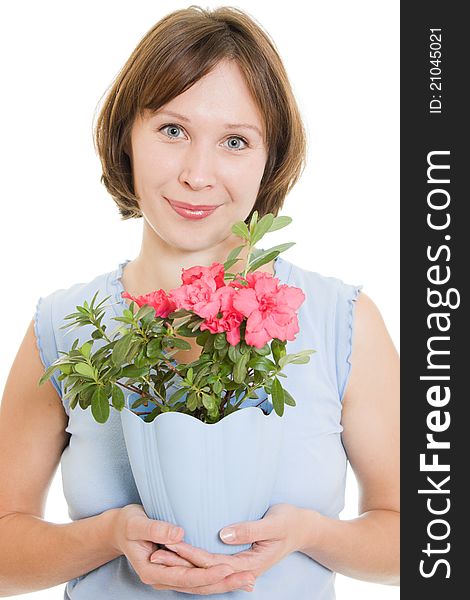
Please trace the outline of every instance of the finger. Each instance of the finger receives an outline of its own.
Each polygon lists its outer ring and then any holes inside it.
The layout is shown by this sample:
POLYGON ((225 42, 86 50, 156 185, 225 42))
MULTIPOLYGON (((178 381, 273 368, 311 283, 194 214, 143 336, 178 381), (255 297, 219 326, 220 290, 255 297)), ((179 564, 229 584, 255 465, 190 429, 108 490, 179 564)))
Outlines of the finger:
POLYGON ((139 515, 130 518, 127 524, 127 539, 135 541, 146 540, 156 543, 165 544, 178 542, 184 538, 184 530, 180 527, 174 525, 170 523, 163 521, 148 519, 145 515, 139 515))
POLYGON ((184 542, 176 544, 166 545, 167 549, 172 551, 196 566, 204 568, 220 564, 226 564, 232 567, 233 570, 239 572, 254 569, 258 563, 258 556, 252 549, 231 555, 227 555, 216 553, 210 553, 200 548, 191 545, 184 542))
POLYGON ((257 521, 249 521, 231 525, 222 529, 219 533, 220 539, 227 544, 252 544, 259 541, 278 539, 279 533, 276 519, 266 517, 257 521))
POLYGON ((158 586, 158 589, 172 589, 178 592, 205 595, 224 593, 240 589, 244 589, 244 591, 253 591, 256 580, 255 576, 249 572, 242 572, 238 573, 235 573, 225 578, 219 583, 191 588, 185 587, 180 587, 172 588, 169 586, 158 586))
POLYGON ((233 569, 227 565, 218 565, 204 569, 192 567, 191 568, 179 566, 172 567, 168 567, 160 565, 151 565, 151 570, 148 577, 152 581, 144 581, 144 583, 155 583, 156 580, 161 584, 172 588, 179 587, 183 588, 204 586, 214 584, 221 582, 224 578, 233 573, 233 569))
POLYGON ((175 544, 166 544, 167 549, 172 551, 193 564, 199 567, 205 568, 223 563, 230 564, 230 556, 210 553, 200 548, 191 545, 184 542, 182 542, 175 544))
POLYGON ((159 549, 150 556, 150 562, 156 564, 160 564, 166 566, 178 566, 195 567, 195 565, 183 558, 173 552, 168 551, 161 549, 159 549))

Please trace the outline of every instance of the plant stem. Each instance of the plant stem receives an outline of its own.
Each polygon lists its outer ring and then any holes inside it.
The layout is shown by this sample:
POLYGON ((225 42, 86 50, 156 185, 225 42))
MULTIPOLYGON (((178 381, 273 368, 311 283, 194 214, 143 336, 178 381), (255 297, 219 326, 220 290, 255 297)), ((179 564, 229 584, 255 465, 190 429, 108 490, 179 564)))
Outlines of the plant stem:
POLYGON ((152 402, 161 406, 163 406, 163 404, 158 403, 160 402, 155 402, 156 398, 154 397, 134 386, 125 384, 118 381, 115 382, 115 383, 131 391, 135 392, 144 397, 148 397, 152 402))
POLYGON ((245 278, 248 270, 252 247, 250 243, 248 246, 248 251, 246 263, 245 268, 243 273, 243 277, 245 278))
POLYGON ((233 394, 233 390, 227 390, 225 394, 223 402, 220 408, 222 413, 222 416, 224 416, 224 411, 228 401, 233 394))
POLYGON ((161 399, 163 404, 165 404, 165 400, 154 387, 150 381, 144 376, 142 376, 142 378, 149 386, 156 395, 161 399))

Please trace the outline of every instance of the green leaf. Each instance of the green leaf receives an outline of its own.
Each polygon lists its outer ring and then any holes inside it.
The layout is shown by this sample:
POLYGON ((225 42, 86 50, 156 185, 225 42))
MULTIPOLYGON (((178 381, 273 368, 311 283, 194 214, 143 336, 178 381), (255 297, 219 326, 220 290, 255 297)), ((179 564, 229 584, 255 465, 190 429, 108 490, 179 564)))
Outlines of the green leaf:
POLYGON ((216 403, 215 401, 210 395, 203 393, 202 395, 202 399, 203 405, 208 411, 212 411, 216 407, 216 403))
POLYGON ((188 315, 192 315, 194 314, 190 311, 185 309, 178 309, 178 310, 171 313, 169 313, 168 318, 173 319, 188 315))
POLYGON ((228 345, 227 345, 222 348, 223 349, 217 350, 218 357, 222 360, 224 359, 228 352, 228 345))
POLYGON ((198 406, 198 401, 196 393, 193 391, 188 394, 186 404, 189 410, 192 411, 196 410, 198 406))
POLYGON ((168 400, 168 404, 172 404, 176 402, 181 398, 185 395, 184 394, 189 390, 186 388, 181 388, 174 392, 168 400))
POLYGON ((205 365, 201 366, 199 370, 198 369, 195 379, 194 377, 194 382, 195 386, 199 386, 206 383, 205 380, 203 383, 203 380, 207 374, 211 371, 211 365, 205 365))
POLYGON ((174 347, 186 350, 190 350, 192 347, 190 343, 183 339, 174 337, 176 338, 172 338, 173 345, 174 347))
MULTIPOLYGON (((149 360, 145 355, 145 348, 141 347, 139 352, 137 356, 133 362, 133 366, 134 366, 139 369, 146 368, 149 364, 149 360)), ((134 357, 133 353, 127 356, 127 361, 131 363, 131 356, 134 357)))
POLYGON ((279 363, 278 362, 281 357, 286 355, 286 342, 283 342, 275 338, 275 339, 272 340, 271 344, 271 348, 274 359, 276 363, 277 364, 279 363))
POLYGON ((107 420, 109 416, 110 412, 110 408, 107 396, 102 387, 97 387, 93 395, 91 400, 92 404, 92 414, 95 419, 99 423, 104 424, 107 420))
POLYGON ((279 255, 279 251, 266 251, 261 254, 257 259, 250 263, 248 270, 248 272, 253 272, 261 266, 269 262, 275 258, 279 255))
POLYGON ((214 348, 218 350, 220 350, 225 347, 227 343, 225 335, 225 333, 217 333, 215 336, 214 344, 214 348))
POLYGON ((126 361, 128 362, 132 362, 132 361, 137 354, 138 353, 143 353, 145 349, 141 344, 142 344, 142 340, 134 339, 134 340, 130 347, 126 357, 126 361))
POLYGON ((161 348, 161 339, 157 338, 153 338, 148 342, 146 350, 147 357, 151 358, 155 358, 156 357, 160 354, 161 348))
POLYGON ((223 390, 223 386, 221 382, 221 381, 218 380, 214 382, 212 387, 215 394, 220 395, 223 390))
POLYGON ((229 344, 228 351, 228 355, 230 359, 233 363, 236 363, 239 359, 241 355, 241 353, 238 347, 238 345, 236 346, 229 344))
POLYGON ((138 311, 135 316, 135 320, 140 320, 144 319, 147 315, 152 315, 152 319, 155 314, 155 310, 152 306, 145 304, 138 311))
POLYGON ((292 218, 288 216, 278 216, 276 217, 275 217, 273 222, 269 230, 269 232, 275 231, 280 229, 288 225, 292 222, 292 218))
POLYGON ((271 353, 271 349, 268 343, 261 347, 262 348, 253 347, 254 352, 259 355, 264 356, 268 355, 271 353))
POLYGON ((95 379, 96 373, 97 375, 96 370, 92 366, 87 363, 78 363, 74 365, 74 367, 75 371, 81 375, 93 379, 95 379))
POLYGON ((132 403, 131 408, 134 409, 139 407, 144 404, 147 400, 145 397, 141 396, 138 398, 132 403))
POLYGON ((317 351, 309 349, 293 354, 288 354, 280 358, 278 364, 281 369, 287 364, 293 363, 298 364, 304 364, 308 363, 310 359, 309 355, 317 351))
POLYGON ((282 417, 284 412, 284 391, 281 384, 279 380, 275 377, 272 384, 271 392, 273 404, 274 409, 277 414, 282 417))
POLYGON ((61 368, 60 364, 54 365, 56 364, 51 364, 46 370, 39 380, 38 385, 39 386, 43 385, 47 380, 49 380, 52 375, 57 369, 61 368))
POLYGON ((200 323, 201 322, 197 321, 194 327, 194 330, 186 325, 182 325, 182 326, 177 328, 177 333, 182 336, 187 337, 195 337, 199 336, 200 332, 198 328, 200 323))
POLYGON ((113 349, 112 356, 111 354, 112 361, 116 366, 120 366, 127 361, 127 355, 133 342, 134 338, 132 334, 127 334, 120 338, 116 343, 113 349))
POLYGON ((212 334, 208 336, 204 344, 203 348, 203 352, 205 353, 209 353, 213 350, 214 346, 214 337, 212 334))
POLYGON ((199 318, 194 322, 193 322, 191 326, 191 330, 192 332, 196 332, 195 335, 199 335, 200 332, 199 329, 200 324, 206 319, 202 318, 199 318))
POLYGON ((257 371, 264 372, 268 372, 273 369, 277 366, 270 360, 264 357, 256 356, 249 361, 247 366, 257 371))
POLYGON ((250 357, 250 353, 245 353, 247 354, 242 354, 236 363, 233 372, 233 378, 235 382, 239 384, 244 382, 247 374, 247 364, 250 357))
POLYGON ((193 382, 193 373, 194 371, 192 367, 190 367, 187 372, 186 375, 187 380, 191 383, 193 382))
POLYGON ((207 330, 204 331, 199 333, 197 337, 196 338, 196 343, 201 346, 205 346, 204 345, 208 337, 211 335, 209 331, 207 330))
POLYGON ((232 226, 231 231, 236 235, 246 240, 250 240, 250 234, 247 225, 243 221, 239 221, 232 226))
POLYGON ((256 209, 252 214, 250 221, 249 228, 250 233, 253 234, 254 229, 258 221, 258 212, 256 209))
POLYGON ((235 263, 240 261, 242 259, 236 258, 234 259, 232 259, 225 262, 223 266, 224 266, 224 271, 228 271, 235 263))
POLYGON ((287 250, 296 244, 295 242, 288 242, 290 243, 285 243, 274 246, 268 249, 267 251, 277 251, 281 253, 287 250))
POLYGON ((309 356, 301 356, 289 361, 293 364, 304 364, 308 363, 310 359, 309 356))
POLYGON ((295 407, 296 405, 296 403, 294 399, 290 394, 285 388, 283 388, 284 392, 284 400, 287 405, 295 407))
POLYGON ((251 348, 253 347, 245 343, 247 342, 242 341, 239 345, 240 351, 242 354, 249 353, 251 352, 251 348))
POLYGON ((85 388, 81 389, 78 395, 80 407, 83 409, 87 409, 91 404, 91 400, 95 391, 98 387, 96 383, 92 383, 92 384, 85 388))
POLYGON ((71 390, 68 391, 63 397, 64 400, 80 394, 85 390, 92 386, 96 386, 97 385, 93 382, 86 382, 82 383, 76 383, 71 390))
POLYGON ((121 373, 121 377, 134 378, 138 378, 148 373, 149 369, 149 366, 138 367, 134 365, 129 365, 122 368, 121 373))
POLYGON ((84 357, 89 358, 91 351, 91 349, 93 345, 93 341, 88 341, 81 346, 80 351, 84 357))
POLYGON ((114 408, 120 411, 124 408, 125 402, 124 398, 124 394, 121 388, 117 385, 113 385, 112 392, 112 403, 114 407, 114 408))
POLYGON ((244 244, 233 249, 228 255, 226 260, 227 262, 237 258, 239 255, 241 251, 245 246, 244 244))
POLYGON ((251 244, 254 245, 261 240, 264 235, 268 232, 274 220, 274 216, 272 213, 268 213, 262 217, 262 218, 257 224, 251 237, 251 244))
POLYGON ((149 414, 145 416, 143 420, 146 422, 152 422, 162 411, 160 406, 156 406, 149 414))

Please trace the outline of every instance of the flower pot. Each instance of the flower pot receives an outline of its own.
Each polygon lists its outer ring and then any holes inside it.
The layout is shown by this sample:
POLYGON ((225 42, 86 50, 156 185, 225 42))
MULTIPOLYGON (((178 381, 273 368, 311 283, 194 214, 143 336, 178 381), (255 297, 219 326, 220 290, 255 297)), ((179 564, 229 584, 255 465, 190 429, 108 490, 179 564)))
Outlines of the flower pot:
POLYGON ((247 407, 232 413, 215 424, 206 424, 192 416, 175 412, 162 413, 148 424, 126 407, 121 412, 123 430, 131 467, 144 509, 149 518, 167 521, 185 528, 184 542, 214 553, 232 554, 248 549, 250 545, 226 545, 219 539, 219 531, 225 526, 239 522, 261 519, 268 509, 277 475, 283 434, 283 419, 272 410, 267 416, 258 407, 247 407))

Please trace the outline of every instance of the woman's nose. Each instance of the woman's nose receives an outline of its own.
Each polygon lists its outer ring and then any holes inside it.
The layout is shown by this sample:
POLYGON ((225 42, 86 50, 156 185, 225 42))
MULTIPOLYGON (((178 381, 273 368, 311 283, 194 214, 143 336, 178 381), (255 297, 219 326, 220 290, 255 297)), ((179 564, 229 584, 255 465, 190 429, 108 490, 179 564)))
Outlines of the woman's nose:
POLYGON ((183 158, 181 171, 179 180, 183 184, 187 184, 194 189, 202 189, 208 186, 212 186, 216 184, 215 159, 210 150, 202 145, 191 144, 187 149, 183 158))

